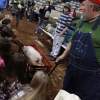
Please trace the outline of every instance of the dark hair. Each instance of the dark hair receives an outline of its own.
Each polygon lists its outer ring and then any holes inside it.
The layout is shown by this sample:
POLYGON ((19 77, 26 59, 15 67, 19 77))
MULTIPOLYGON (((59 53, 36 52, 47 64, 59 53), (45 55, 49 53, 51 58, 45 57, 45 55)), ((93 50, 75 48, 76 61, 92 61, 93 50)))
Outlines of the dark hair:
POLYGON ((10 29, 8 27, 4 27, 1 31, 1 37, 9 37, 7 38, 11 37, 14 37, 14 32, 10 29))
POLYGON ((11 20, 9 19, 4 19, 2 22, 2 24, 9 25, 7 24, 11 23, 11 20))
POLYGON ((75 7, 74 10, 73 8, 74 12, 76 11, 75 7))
POLYGON ((64 12, 64 8, 67 8, 69 13, 71 11, 71 7, 68 3, 67 5, 65 5, 63 9, 63 14, 64 12))
POLYGON ((7 39, 1 38, 0 41, 0 56, 1 56, 5 63, 6 65, 8 62, 8 60, 10 56, 11 45, 9 40, 7 39))
POLYGON ((1 32, 3 28, 8 26, 4 25, 6 24, 2 24, 1 26, 0 24, 0 30, 1 32))
POLYGON ((1 76, 0 77, 2 76, 3 76, 5 77, 1 78, 0 79, 0 81, 5 80, 8 78, 12 78, 13 79, 18 78, 18 82, 19 81, 22 83, 24 83, 24 77, 26 73, 27 63, 26 57, 22 54, 18 53, 14 53, 16 54, 10 56, 9 61, 6 67, 2 69, 0 69, 1 72, 3 71, 3 75, 1 75, 1 73, 0 74, 1 76))
POLYGON ((7 72, 6 72, 9 77, 14 77, 12 76, 18 77, 18 80, 22 83, 24 83, 24 77, 26 73, 27 64, 27 60, 25 56, 23 54, 19 53, 14 53, 16 54, 12 55, 9 61, 7 68, 7 72))
POLYGON ((16 53, 10 57, 9 64, 5 67, 1 69, 0 70, 0 82, 3 83, 3 88, 2 89, 4 93, 8 94, 8 95, 9 98, 9 93, 8 93, 9 91, 8 92, 9 88, 13 82, 21 82, 23 85, 24 81, 24 76, 26 72, 26 70, 27 64, 26 59, 24 55, 19 53, 16 53))

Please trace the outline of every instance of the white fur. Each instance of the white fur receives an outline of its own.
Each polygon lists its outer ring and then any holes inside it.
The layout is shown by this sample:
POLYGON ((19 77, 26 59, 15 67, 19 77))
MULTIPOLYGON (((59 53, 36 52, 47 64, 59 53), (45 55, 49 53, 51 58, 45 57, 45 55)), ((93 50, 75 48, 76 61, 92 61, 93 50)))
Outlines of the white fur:
POLYGON ((39 52, 35 50, 32 46, 24 46, 23 49, 23 51, 27 57, 30 61, 32 65, 37 65, 42 63, 42 57, 39 52), (37 61, 38 59, 38 63, 37 61))

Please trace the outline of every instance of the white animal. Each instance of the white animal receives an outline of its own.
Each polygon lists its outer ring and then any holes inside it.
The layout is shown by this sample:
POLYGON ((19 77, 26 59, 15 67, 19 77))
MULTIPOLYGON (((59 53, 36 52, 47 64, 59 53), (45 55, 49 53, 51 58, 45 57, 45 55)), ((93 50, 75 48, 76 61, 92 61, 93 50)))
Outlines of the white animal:
POLYGON ((42 63, 42 57, 39 52, 35 50, 32 46, 24 46, 23 48, 23 52, 24 52, 27 58, 28 58, 32 65, 41 65, 42 63))

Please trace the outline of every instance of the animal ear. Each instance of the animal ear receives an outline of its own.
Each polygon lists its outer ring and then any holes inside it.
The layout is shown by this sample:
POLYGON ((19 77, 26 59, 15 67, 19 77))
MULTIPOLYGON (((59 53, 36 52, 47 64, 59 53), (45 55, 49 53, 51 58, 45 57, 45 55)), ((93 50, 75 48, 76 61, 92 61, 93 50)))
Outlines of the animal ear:
POLYGON ((37 58, 36 60, 37 64, 39 62, 39 58, 37 58))

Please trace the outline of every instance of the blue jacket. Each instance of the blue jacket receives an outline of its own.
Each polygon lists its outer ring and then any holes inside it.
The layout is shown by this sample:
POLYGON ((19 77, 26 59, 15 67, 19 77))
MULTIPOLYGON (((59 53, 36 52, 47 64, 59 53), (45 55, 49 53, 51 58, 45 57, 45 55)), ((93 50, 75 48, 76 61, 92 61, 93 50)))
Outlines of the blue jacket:
POLYGON ((53 10, 55 10, 55 6, 54 5, 50 5, 50 8, 53 10))
POLYGON ((7 0, 0 0, 0 8, 4 8, 7 4, 7 0))

